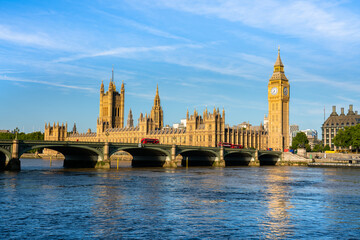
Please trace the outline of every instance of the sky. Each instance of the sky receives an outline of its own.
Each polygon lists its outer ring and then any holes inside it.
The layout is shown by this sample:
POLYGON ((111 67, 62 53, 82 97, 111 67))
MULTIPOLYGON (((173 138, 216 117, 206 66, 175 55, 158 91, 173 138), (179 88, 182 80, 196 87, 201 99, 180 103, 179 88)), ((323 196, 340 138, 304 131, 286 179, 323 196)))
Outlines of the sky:
POLYGON ((115 83, 118 90, 123 80, 125 84, 125 123, 130 107, 136 123, 140 113, 150 113, 158 83, 165 124, 171 125, 186 117, 186 111, 193 113, 194 109, 201 113, 207 108, 211 111, 214 107, 226 110, 226 123, 232 126, 245 121, 258 126, 268 112, 267 87, 280 45, 281 57, 290 85, 290 124, 297 124, 302 129, 317 129, 321 138, 321 125, 329 115, 334 104, 339 112, 342 106, 347 113, 349 104, 354 104, 354 110, 360 110, 360 1, 325 0, 291 1, 263 0, 246 1, 234 0, 130 0, 118 1, 114 0, 40 1, 0 0, 0 129, 19 129, 24 132, 43 131, 45 123, 65 122, 71 129, 75 121, 79 131, 84 132, 89 128, 96 132, 96 122, 99 112, 99 100, 100 84, 103 79, 107 91, 113 66, 115 83))

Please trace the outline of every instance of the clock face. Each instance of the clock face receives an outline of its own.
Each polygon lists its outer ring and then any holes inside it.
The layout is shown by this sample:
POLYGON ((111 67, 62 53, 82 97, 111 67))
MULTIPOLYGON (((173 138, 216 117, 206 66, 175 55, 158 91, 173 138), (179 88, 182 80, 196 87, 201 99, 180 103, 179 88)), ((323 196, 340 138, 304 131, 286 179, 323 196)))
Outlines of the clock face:
POLYGON ((278 91, 277 87, 273 87, 271 90, 271 94, 274 95, 275 95, 279 92, 278 91))
POLYGON ((287 96, 288 95, 288 91, 287 87, 284 87, 283 90, 284 95, 287 96))

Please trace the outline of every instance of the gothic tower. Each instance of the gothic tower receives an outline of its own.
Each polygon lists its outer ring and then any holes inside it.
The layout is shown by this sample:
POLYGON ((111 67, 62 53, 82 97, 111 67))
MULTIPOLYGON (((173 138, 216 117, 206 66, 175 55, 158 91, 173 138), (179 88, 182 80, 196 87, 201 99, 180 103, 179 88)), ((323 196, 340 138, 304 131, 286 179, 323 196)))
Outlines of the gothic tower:
POLYGON ((151 111, 151 115, 150 115, 153 122, 154 129, 159 129, 163 128, 163 111, 160 104, 160 100, 158 88, 158 86, 157 84, 156 95, 154 99, 154 104, 151 111))
POLYGON ((274 70, 272 76, 269 81, 268 86, 268 105, 269 109, 268 120, 269 142, 268 146, 273 149, 282 151, 289 148, 289 113, 290 87, 289 82, 285 75, 284 70, 284 66, 281 60, 280 55, 280 49, 279 47, 277 59, 274 66, 274 70))
POLYGON ((122 82, 120 93, 116 91, 116 86, 114 80, 114 72, 112 69, 112 77, 110 80, 108 91, 105 94, 104 89, 104 85, 102 81, 100 92, 100 103, 99 116, 97 125, 97 131, 102 132, 109 128, 124 128, 124 105, 125 95, 124 82, 122 82))
POLYGON ((130 110, 128 115, 127 124, 128 129, 129 128, 134 126, 133 121, 133 117, 131 109, 130 110))

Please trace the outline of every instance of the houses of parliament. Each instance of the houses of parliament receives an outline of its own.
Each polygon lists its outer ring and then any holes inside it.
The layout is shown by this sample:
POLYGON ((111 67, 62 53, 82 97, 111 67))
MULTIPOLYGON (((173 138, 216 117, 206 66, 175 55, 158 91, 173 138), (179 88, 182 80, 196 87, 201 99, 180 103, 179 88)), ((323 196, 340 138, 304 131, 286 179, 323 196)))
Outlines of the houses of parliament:
POLYGON ((280 57, 280 49, 279 49, 272 76, 268 83, 268 117, 264 117, 264 124, 256 127, 246 123, 231 127, 225 124, 225 110, 220 111, 219 108, 211 110, 205 109, 202 114, 195 110, 191 114, 187 110, 186 117, 179 126, 173 127, 164 126, 163 118, 164 114, 161 105, 159 90, 157 86, 152 109, 150 113, 140 114, 137 126, 134 125, 134 121, 131 109, 129 110, 126 125, 124 121, 125 91, 124 83, 123 81, 119 92, 114 81, 114 74, 112 71, 112 76, 108 89, 105 93, 104 83, 102 82, 100 88, 100 93, 99 116, 97 120, 97 126, 96 133, 91 132, 90 130, 86 133, 78 133, 75 124, 73 130, 69 131, 67 124, 45 124, 45 128, 44 139, 50 141, 70 141, 103 142, 140 143, 142 138, 149 138, 158 139, 161 144, 189 145, 193 146, 216 147, 219 142, 226 142, 234 144, 241 145, 245 148, 252 148, 262 150, 269 148, 276 150, 281 150, 289 148, 289 111, 290 89, 289 82, 284 73, 284 66, 280 57))

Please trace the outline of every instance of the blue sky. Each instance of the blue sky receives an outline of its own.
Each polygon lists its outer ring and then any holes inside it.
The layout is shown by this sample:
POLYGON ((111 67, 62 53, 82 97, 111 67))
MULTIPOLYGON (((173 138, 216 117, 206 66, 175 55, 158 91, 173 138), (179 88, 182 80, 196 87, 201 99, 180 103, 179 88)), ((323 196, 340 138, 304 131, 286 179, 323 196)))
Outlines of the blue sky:
POLYGON ((230 126, 246 121, 258 126, 267 112, 267 84, 272 73, 279 44, 281 48, 281 57, 291 86, 290 113, 290 124, 298 124, 301 129, 313 128, 320 131, 324 118, 324 106, 328 117, 332 105, 336 105, 339 112, 342 106, 347 111, 349 104, 353 104, 355 110, 360 110, 360 1, 287 1, 265 0, 246 1, 224 0, 217 1, 193 0, 178 0, 70 1, 0 1, 0 94, 1 108, 0 129, 13 129, 17 127, 26 132, 37 130, 43 131, 45 122, 67 122, 71 127, 75 121, 80 131, 95 130, 99 104, 99 90, 102 79, 107 90, 113 64, 115 71, 115 82, 119 89, 122 79, 125 83, 125 119, 131 107, 136 122, 140 112, 150 112, 158 82, 165 124, 177 123, 186 116, 187 109, 192 113, 195 108, 202 113, 206 106, 211 110, 214 106, 226 109, 226 121, 230 126))

